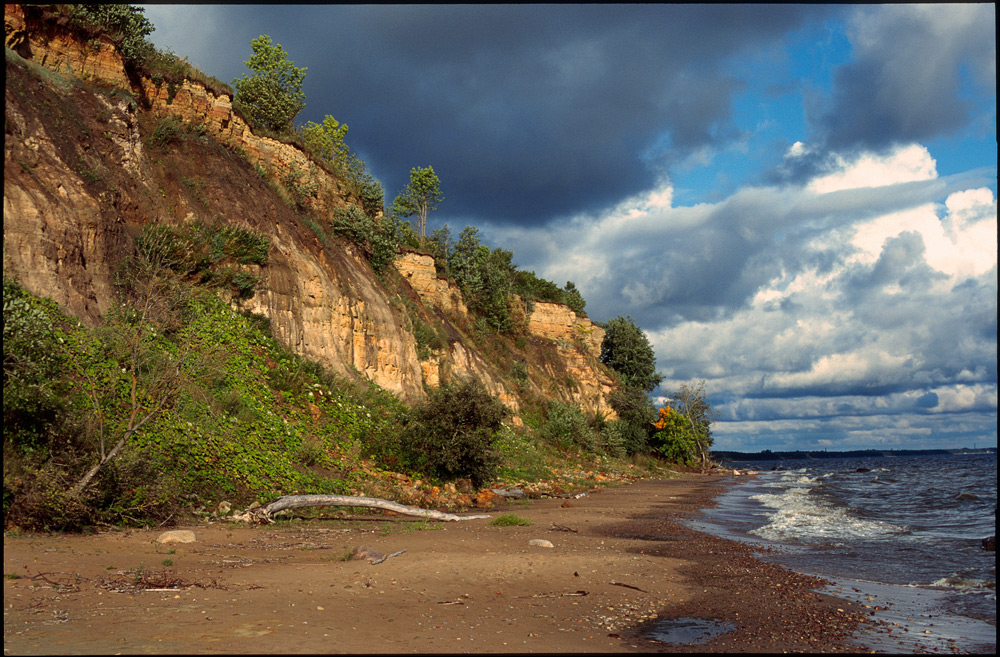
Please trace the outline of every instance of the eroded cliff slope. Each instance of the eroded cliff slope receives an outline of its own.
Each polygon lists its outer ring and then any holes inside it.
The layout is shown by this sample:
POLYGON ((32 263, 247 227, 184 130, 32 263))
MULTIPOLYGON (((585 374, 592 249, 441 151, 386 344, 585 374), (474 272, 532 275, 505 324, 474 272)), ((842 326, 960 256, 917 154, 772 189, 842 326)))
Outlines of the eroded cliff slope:
POLYGON ((261 281, 252 297, 233 302, 270 318, 274 334, 283 344, 348 376, 363 376, 412 403, 443 381, 472 373, 516 412, 527 398, 557 398, 591 411, 611 412, 606 401, 614 380, 598 360, 602 330, 559 304, 535 303, 521 339, 476 340, 459 290, 436 276, 432 258, 418 253, 402 253, 394 269, 379 279, 350 243, 319 239, 308 223, 354 201, 343 183, 294 146, 254 134, 232 107, 228 95, 216 95, 189 80, 167 85, 128 71, 110 39, 84 40, 64 25, 26 13, 19 5, 5 5, 6 60, 4 178, 4 272, 35 294, 51 297, 67 311, 94 325, 113 303, 115 271, 135 250, 135 239, 146 226, 232 225, 261 233, 271 242, 266 265, 245 264, 240 267, 261 281), (300 172, 310 192, 293 211, 285 184, 291 171, 300 172), (413 333, 417 324, 430 327, 443 339, 423 348, 413 333), (174 116, 180 123, 163 123, 174 116))

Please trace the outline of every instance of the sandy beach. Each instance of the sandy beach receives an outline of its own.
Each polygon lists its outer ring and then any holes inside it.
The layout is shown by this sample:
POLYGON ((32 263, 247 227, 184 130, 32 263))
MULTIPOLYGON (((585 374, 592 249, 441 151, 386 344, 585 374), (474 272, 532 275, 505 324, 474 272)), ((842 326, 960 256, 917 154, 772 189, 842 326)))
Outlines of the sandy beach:
POLYGON ((681 478, 594 489, 582 497, 509 502, 491 511, 491 516, 513 513, 532 522, 531 526, 494 526, 487 520, 438 523, 381 513, 344 521, 331 509, 324 519, 296 520, 257 529, 221 522, 172 528, 194 530, 196 543, 160 545, 154 541, 164 530, 111 531, 90 535, 19 535, 4 538, 4 654, 269 653, 782 652, 859 651, 850 631, 867 618, 865 608, 815 592, 823 582, 757 559, 749 546, 694 531, 677 522, 707 506, 725 483, 724 476, 690 474, 681 478), (678 617, 724 622, 728 631, 695 646, 650 638, 678 617), (377 564, 349 557, 357 547, 388 555, 404 551, 377 564), (551 542, 552 548, 530 545, 535 538, 551 542))

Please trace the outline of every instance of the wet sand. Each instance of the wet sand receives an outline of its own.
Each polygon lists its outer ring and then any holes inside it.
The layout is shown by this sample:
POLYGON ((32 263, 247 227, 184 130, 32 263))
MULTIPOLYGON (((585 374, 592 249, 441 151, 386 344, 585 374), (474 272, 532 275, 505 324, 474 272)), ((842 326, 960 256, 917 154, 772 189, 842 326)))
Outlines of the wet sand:
POLYGON ((836 652, 861 650, 849 637, 869 617, 863 606, 816 592, 824 582, 757 559, 749 545, 693 531, 677 521, 709 505, 724 483, 721 476, 692 474, 676 480, 649 481, 593 490, 580 499, 543 499, 503 504, 490 514, 514 513, 533 522, 531 526, 498 527, 483 519, 440 524, 381 514, 350 520, 327 519, 256 528, 221 523, 184 526, 197 534, 196 544, 157 545, 154 540, 163 530, 114 531, 85 536, 34 535, 4 536, 4 654, 268 653, 647 652, 836 652), (732 630, 695 645, 671 642, 670 621, 679 617, 727 622, 732 630), (352 550, 363 545, 385 555, 405 551, 378 564, 348 559, 352 550), (533 538, 550 541, 554 547, 528 545, 533 538))

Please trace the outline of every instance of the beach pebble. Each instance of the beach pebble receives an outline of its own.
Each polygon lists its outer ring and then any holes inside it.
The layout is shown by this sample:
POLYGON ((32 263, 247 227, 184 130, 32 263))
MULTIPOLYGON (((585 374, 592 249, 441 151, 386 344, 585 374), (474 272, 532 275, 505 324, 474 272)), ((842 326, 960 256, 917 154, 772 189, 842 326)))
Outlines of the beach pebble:
POLYGON ((161 544, 172 543, 193 543, 197 541, 194 532, 187 530, 173 530, 162 533, 156 540, 156 542, 161 544))
POLYGON ((553 548, 554 546, 550 541, 542 539, 533 539, 528 542, 528 544, 533 546, 549 548, 553 548))

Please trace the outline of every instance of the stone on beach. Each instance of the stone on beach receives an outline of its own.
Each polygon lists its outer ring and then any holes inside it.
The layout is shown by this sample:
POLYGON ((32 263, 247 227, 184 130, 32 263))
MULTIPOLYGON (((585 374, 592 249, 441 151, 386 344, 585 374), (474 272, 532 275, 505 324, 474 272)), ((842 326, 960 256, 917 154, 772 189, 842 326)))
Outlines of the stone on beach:
POLYGON ((529 545, 540 547, 549 548, 553 548, 554 546, 550 541, 542 539, 533 539, 528 542, 529 545))

